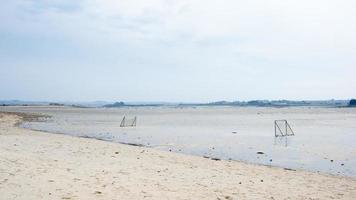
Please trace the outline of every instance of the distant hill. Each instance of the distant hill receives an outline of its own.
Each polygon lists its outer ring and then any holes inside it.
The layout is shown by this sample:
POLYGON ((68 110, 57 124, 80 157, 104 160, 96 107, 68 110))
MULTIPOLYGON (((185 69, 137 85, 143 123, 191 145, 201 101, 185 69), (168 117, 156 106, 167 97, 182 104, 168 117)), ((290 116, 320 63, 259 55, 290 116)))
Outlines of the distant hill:
POLYGON ((16 100, 0 100, 0 106, 65 106, 80 107, 84 108, 91 107, 101 107, 107 104, 111 103, 112 102, 102 101, 85 102, 67 101, 52 102, 42 101, 34 101, 16 100))
MULTIPOLYGON (((130 103, 118 102, 114 102, 116 103, 104 105, 103 107, 109 108, 113 108, 128 107, 148 107, 163 106, 167 106, 168 104, 154 103, 155 104, 151 103, 152 104, 148 103, 130 103)), ((175 107, 175 104, 170 104, 168 105, 174 105, 175 107)))
POLYGON ((34 101, 30 101, 14 100, 0 100, 0 105, 5 106, 5 105, 10 106, 29 106, 34 105, 32 106, 41 105, 46 105, 50 104, 48 102, 34 101))
POLYGON ((223 105, 236 106, 249 106, 270 107, 279 107, 298 106, 311 106, 332 107, 340 107, 347 106, 348 104, 348 100, 321 100, 307 101, 303 100, 301 101, 281 100, 270 100, 272 101, 266 100, 254 100, 250 101, 239 101, 227 102, 225 101, 213 102, 206 105, 218 105, 225 106, 223 105))
POLYGON ((351 100, 312 100, 314 101, 306 100, 299 101, 287 100, 262 100, 240 101, 219 101, 207 103, 181 103, 159 102, 150 103, 148 102, 124 102, 120 101, 116 102, 99 101, 87 102, 77 102, 73 101, 59 102, 32 101, 12 100, 0 100, 0 106, 69 106, 83 108, 103 107, 110 108, 130 107, 134 107, 173 106, 173 107, 177 106, 182 107, 187 106, 238 106, 243 107, 247 106, 260 107, 287 107, 296 106, 335 107, 347 107, 349 106, 356 107, 356 98, 351 100))
POLYGON ((111 108, 116 107, 124 107, 125 105, 125 103, 123 102, 114 102, 116 103, 104 105, 103 107, 111 108))
POLYGON ((347 100, 321 100, 307 101, 303 100, 303 101, 281 100, 253 100, 249 101, 220 101, 202 104, 196 103, 198 104, 179 104, 179 106, 239 106, 270 107, 280 107, 299 106, 304 106, 335 107, 341 107, 348 106, 349 101, 347 100))

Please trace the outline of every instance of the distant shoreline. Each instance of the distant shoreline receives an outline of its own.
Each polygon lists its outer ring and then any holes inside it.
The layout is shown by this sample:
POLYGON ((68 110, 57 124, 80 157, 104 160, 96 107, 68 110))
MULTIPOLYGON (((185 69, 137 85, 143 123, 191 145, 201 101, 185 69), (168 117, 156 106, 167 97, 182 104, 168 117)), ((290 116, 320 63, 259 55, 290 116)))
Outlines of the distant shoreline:
POLYGON ((19 101, 16 100, 12 101, 0 101, 0 106, 67 106, 79 108, 102 108, 100 107, 109 108, 134 107, 219 107, 223 106, 230 107, 271 107, 275 108, 294 107, 328 107, 332 108, 355 107, 349 105, 350 100, 320 100, 308 101, 274 100, 263 100, 241 101, 220 101, 208 103, 144 103, 117 102, 110 103, 110 102, 60 102, 61 103, 53 102, 35 102, 19 101))

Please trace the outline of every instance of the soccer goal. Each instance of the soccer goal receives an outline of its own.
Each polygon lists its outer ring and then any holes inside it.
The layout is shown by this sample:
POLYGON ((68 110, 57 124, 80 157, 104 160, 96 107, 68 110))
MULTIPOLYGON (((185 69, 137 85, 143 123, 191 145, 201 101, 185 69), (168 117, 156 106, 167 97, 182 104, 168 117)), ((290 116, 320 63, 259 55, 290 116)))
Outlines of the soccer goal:
POLYGON ((124 116, 120 124, 120 127, 135 127, 137 122, 137 118, 136 116, 133 118, 126 118, 126 116, 124 116))
POLYGON ((287 120, 276 120, 274 121, 275 137, 294 136, 294 133, 290 125, 287 120))

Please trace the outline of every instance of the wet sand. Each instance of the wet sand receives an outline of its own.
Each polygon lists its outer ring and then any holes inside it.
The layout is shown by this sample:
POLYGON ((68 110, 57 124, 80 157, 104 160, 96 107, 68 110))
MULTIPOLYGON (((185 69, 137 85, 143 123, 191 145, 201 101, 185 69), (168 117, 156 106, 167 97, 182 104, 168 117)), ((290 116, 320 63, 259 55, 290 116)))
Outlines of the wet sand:
POLYGON ((234 160, 257 164, 268 165, 348 176, 356 177, 356 120, 356 109, 350 108, 300 107, 273 108, 267 107, 146 107, 136 108, 132 107, 115 109, 95 108, 80 108, 44 106, 35 106, 17 107, 7 106, 0 107, 0 111, 7 111, 44 114, 52 117, 47 120, 25 122, 21 126, 25 128, 53 133, 58 133, 81 137, 94 138, 111 142, 137 144, 156 149, 198 156, 212 157, 227 160, 234 160), (296 135, 295 136, 274 138, 274 119, 287 119, 296 135), (137 127, 119 127, 123 116, 131 117, 138 116, 138 121, 137 127), (256 154, 261 151, 265 154, 256 154))
POLYGON ((290 170, 281 168, 247 164, 234 161, 215 160, 199 157, 166 152, 148 148, 113 143, 91 139, 28 130, 14 126, 21 120, 19 116, 2 113, 0 117, 0 199, 142 199, 356 199, 356 180, 352 178, 308 172, 299 170, 290 170))

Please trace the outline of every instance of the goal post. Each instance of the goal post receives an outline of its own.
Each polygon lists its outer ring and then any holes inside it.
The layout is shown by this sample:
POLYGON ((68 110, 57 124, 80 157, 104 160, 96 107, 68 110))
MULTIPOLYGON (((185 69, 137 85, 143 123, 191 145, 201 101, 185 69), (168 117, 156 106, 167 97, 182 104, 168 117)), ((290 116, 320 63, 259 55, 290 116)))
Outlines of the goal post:
POLYGON ((134 118, 128 118, 125 116, 124 116, 120 124, 120 127, 136 127, 137 121, 137 119, 136 115, 134 118))
POLYGON ((292 136, 294 136, 295 135, 290 125, 287 120, 275 120, 274 123, 275 137, 292 136))

